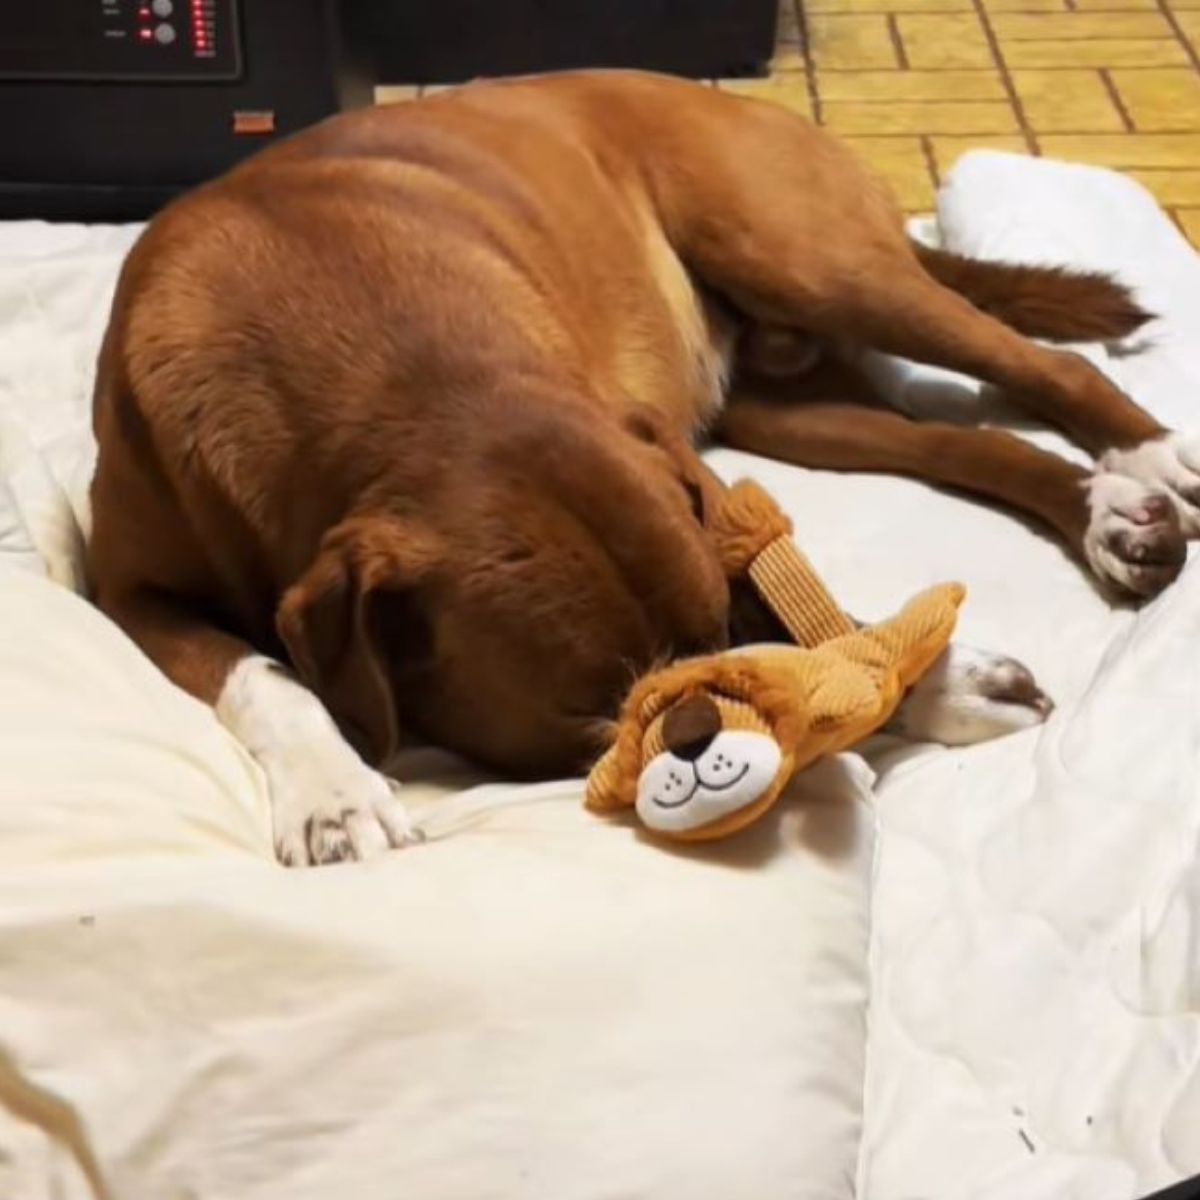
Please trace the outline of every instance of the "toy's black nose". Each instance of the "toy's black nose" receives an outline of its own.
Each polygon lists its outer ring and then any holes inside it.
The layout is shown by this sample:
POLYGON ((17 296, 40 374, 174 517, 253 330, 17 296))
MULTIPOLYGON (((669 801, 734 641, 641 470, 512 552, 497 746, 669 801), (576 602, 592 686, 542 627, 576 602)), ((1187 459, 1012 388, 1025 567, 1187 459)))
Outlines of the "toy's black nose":
POLYGON ((699 759, 709 747, 721 729, 721 715, 715 703, 707 695, 700 693, 685 698, 668 711, 663 723, 663 739, 667 750, 678 758, 693 762, 699 759))

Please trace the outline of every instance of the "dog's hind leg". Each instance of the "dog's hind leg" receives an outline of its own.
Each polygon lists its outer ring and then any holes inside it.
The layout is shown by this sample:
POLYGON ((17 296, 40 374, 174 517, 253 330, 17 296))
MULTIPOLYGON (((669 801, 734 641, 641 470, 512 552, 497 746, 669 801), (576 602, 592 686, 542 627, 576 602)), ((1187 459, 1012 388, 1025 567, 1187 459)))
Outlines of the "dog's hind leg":
MULTIPOLYGON (((1184 530, 1176 507, 1162 489, 1160 457, 1187 466, 1187 456, 1173 451, 1165 429, 1081 356, 1033 343, 938 281, 923 267, 904 231, 901 214, 883 186, 860 165, 850 151, 798 117, 768 104, 727 105, 713 98, 708 136, 687 142, 688 155, 670 155, 672 144, 649 144, 662 161, 650 162, 655 197, 671 242, 693 274, 756 323, 791 328, 964 373, 1002 388, 1015 402, 1061 430, 1094 456, 1118 452, 1091 484, 1095 520, 1068 536, 1077 547, 1091 524, 1113 529, 1089 557, 1095 567, 1118 533, 1129 554, 1097 567, 1101 575, 1138 594, 1152 594, 1177 575, 1184 548, 1184 530), (1127 455, 1147 447, 1166 447, 1149 466, 1127 455)), ((1023 451, 1005 449, 1000 459, 1015 475, 1010 485, 988 478, 996 498, 1028 510, 1041 500, 1022 501, 1023 492, 1041 496, 1046 469, 1023 451)), ((971 452, 937 430, 938 451, 945 459, 971 452)), ((929 472, 932 456, 922 454, 918 466, 883 466, 875 469, 929 472)), ((1072 506, 1055 498, 1051 508, 1060 521, 1072 506)), ((1200 532, 1200 470, 1194 480, 1200 532)), ((908 431, 899 443, 907 448, 918 435, 908 431)), ((845 414, 848 424, 862 423, 862 414, 845 414)), ((671 127, 675 140, 687 135, 671 127)))
POLYGON ((812 468, 901 474, 980 496, 1030 515, 1056 533, 1104 581, 1122 592, 1140 596, 1155 594, 1177 576, 1184 561, 1184 546, 1170 504, 1130 480, 1106 475, 1094 477, 1080 467, 1004 431, 913 421, 886 409, 802 399, 818 394, 839 396, 838 373, 855 374, 836 363, 796 383, 775 382, 737 387, 714 432, 718 439, 735 448, 812 468))

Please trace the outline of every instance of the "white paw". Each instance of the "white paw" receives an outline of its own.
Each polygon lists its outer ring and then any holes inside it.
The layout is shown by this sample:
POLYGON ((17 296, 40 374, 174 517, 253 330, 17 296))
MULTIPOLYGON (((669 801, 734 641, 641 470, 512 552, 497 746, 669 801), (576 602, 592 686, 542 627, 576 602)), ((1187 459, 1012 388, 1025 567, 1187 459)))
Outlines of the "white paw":
POLYGON ((328 743, 314 754, 312 747, 304 747, 300 753, 264 765, 270 787, 276 853, 280 861, 288 866, 331 863, 351 859, 365 860, 393 847, 402 846, 418 840, 402 801, 394 794, 392 783, 362 763, 347 745, 344 754, 331 752, 328 743))
POLYGON ((1175 507, 1183 533, 1188 538, 1200 537, 1200 436, 1170 434, 1128 450, 1112 450, 1103 455, 1099 464, 1102 471, 1117 473, 1138 481, 1168 496, 1175 507))
POLYGON ((953 642, 909 692, 887 726, 888 731, 919 741, 932 741, 947 745, 969 745, 1035 726, 1045 721, 1054 707, 1027 668, 1013 659, 953 642))
POLYGON ((274 843, 278 859, 288 866, 331 863, 349 859, 367 859, 387 849, 420 840, 390 780, 367 766, 344 739, 318 698, 270 660, 257 656, 242 660, 228 678, 215 707, 219 718, 258 761, 267 779, 272 810, 274 843))
POLYGON ((1143 597, 1155 596, 1178 576, 1186 560, 1186 543, 1176 508, 1163 493, 1126 475, 1102 471, 1094 476, 1088 483, 1089 524, 1084 537, 1083 551, 1096 576, 1124 592, 1143 597))

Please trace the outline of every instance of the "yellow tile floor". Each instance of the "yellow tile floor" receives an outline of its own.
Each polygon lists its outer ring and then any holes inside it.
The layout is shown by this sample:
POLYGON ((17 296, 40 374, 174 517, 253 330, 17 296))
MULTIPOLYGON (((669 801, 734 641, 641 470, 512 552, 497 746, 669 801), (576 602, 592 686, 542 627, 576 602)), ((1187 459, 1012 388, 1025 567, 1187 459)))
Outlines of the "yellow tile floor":
MULTIPOLYGON (((1122 170, 1146 185, 1200 247, 1200 0, 781 0, 779 39, 769 79, 715 81, 718 87, 764 97, 803 113, 850 141, 887 178, 907 211, 928 211, 939 178, 966 148, 986 146, 1098 164, 1122 170)), ((379 88, 382 102, 407 98, 435 89, 379 88)))

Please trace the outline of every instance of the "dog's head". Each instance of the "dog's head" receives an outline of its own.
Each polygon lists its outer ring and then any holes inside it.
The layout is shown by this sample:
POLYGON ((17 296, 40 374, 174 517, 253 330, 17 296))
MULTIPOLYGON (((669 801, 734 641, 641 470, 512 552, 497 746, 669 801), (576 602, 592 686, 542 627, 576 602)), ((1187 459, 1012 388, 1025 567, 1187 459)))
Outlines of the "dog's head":
POLYGON ((328 531, 311 565, 281 599, 277 627, 296 667, 364 751, 379 760, 395 747, 401 728, 517 775, 576 771, 600 750, 603 722, 614 717, 631 682, 657 660, 721 647, 728 635, 729 592, 721 566, 703 527, 704 512, 722 488, 692 452, 647 418, 602 424, 594 414, 565 405, 513 408, 509 422, 458 448, 429 491, 403 508, 383 499, 328 531))

